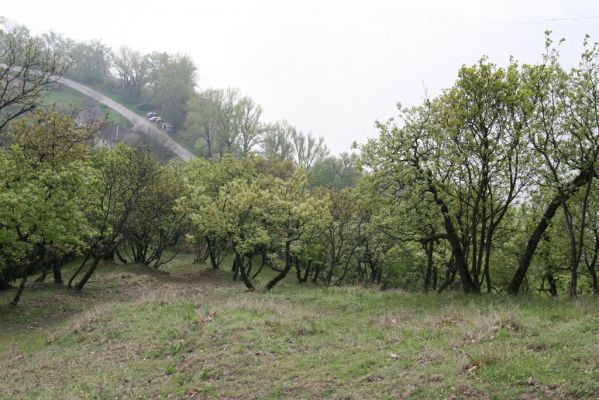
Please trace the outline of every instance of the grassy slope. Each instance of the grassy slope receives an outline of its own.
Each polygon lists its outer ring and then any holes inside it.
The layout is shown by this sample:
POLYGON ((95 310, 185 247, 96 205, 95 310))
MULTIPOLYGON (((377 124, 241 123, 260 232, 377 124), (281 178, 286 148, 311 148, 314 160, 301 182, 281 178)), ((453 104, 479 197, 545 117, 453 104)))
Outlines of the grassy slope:
POLYGON ((0 293, 0 398, 165 398, 390 398, 599 398, 599 303, 596 298, 572 301, 522 297, 515 299, 499 296, 465 297, 459 294, 425 295, 392 291, 384 292, 355 288, 301 288, 289 279, 270 293, 249 293, 229 280, 227 272, 201 270, 183 256, 167 267, 169 275, 152 272, 140 266, 104 266, 81 294, 39 283, 29 288, 17 310, 6 306, 12 293, 0 293))
POLYGON ((68 87, 62 87, 59 89, 51 89, 44 94, 41 100, 41 104, 46 107, 55 106, 58 111, 69 113, 75 113, 84 108, 95 107, 100 107, 107 115, 108 121, 116 123, 122 126, 128 127, 132 125, 122 116, 104 105, 99 103, 91 98, 80 93, 68 87))

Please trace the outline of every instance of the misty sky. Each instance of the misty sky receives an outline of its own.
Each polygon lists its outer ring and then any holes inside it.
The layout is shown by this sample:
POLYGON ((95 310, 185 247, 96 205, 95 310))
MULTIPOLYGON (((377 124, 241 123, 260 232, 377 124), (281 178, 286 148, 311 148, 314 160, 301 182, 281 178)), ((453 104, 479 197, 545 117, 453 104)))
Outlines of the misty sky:
POLYGON ((1 0, 0 14, 13 22, 24 24, 36 33, 52 30, 77 40, 100 39, 114 49, 124 45, 143 52, 160 51, 188 53, 198 66, 199 88, 236 86, 264 107, 265 120, 272 121, 285 118, 301 130, 324 136, 334 153, 348 150, 352 141, 364 142, 366 138, 377 136, 373 121, 386 119, 394 115, 396 101, 412 106, 421 101, 426 92, 433 97, 455 80, 457 69, 463 64, 472 64, 485 53, 496 64, 505 65, 511 54, 523 62, 538 62, 544 46, 544 30, 553 29, 556 38, 567 38, 562 51, 564 64, 575 65, 585 33, 599 41, 599 2, 570 0, 538 1, 445 1, 441 0, 297 1, 271 0, 185 1, 67 0, 13 1, 1 0))

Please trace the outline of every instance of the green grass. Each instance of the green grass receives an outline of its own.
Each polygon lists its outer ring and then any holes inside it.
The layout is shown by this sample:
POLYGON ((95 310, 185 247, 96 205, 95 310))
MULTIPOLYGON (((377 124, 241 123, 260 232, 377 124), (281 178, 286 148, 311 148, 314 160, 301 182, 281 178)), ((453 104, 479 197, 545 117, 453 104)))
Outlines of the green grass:
POLYGON ((41 99, 42 106, 49 107, 56 107, 57 111, 74 115, 81 109, 93 107, 100 107, 107 116, 108 121, 127 127, 131 126, 130 122, 126 120, 123 116, 117 113, 106 106, 83 94, 75 90, 65 86, 58 88, 54 88, 44 93, 41 99))
POLYGON ((271 292, 247 292, 242 285, 230 281, 230 274, 191 264, 190 256, 181 256, 165 268, 167 275, 139 266, 104 266, 80 294, 48 283, 29 286, 18 308, 5 307, 13 293, 0 293, 0 398, 63 398, 194 398, 267 399, 290 398, 382 399, 413 398, 599 398, 599 300, 588 297, 577 301, 531 297, 441 295, 345 288, 300 287, 290 277, 271 292))
POLYGON ((129 96, 110 82, 102 82, 92 83, 86 82, 85 85, 97 91, 119 103, 125 106, 141 116, 145 115, 147 111, 140 110, 138 106, 141 98, 137 97, 133 97, 129 96))

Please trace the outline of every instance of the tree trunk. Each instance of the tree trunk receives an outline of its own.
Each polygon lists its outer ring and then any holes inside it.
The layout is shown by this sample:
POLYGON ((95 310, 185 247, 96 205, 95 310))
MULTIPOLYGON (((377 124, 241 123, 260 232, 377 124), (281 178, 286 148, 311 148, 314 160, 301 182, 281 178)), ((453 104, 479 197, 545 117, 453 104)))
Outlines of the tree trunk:
POLYGON ((424 287, 423 289, 426 294, 429 289, 432 275, 433 265, 433 253, 434 245, 432 240, 425 244, 427 256, 427 266, 425 275, 424 280, 424 287))
POLYGON ((467 263, 463 249, 456 231, 450 216, 449 210, 444 201, 440 198, 429 174, 428 178, 429 190, 433 195, 435 201, 440 207, 443 217, 444 225, 448 240, 452 248, 455 264, 459 273, 464 293, 480 293, 480 288, 477 280, 473 280, 469 272, 467 263))
POLYGON ((303 284, 301 283, 305 283, 304 282, 302 278, 301 270, 300 268, 299 261, 295 260, 297 261, 294 263, 296 271, 296 275, 298 283, 303 284))
POLYGON ((440 293, 444 290, 450 285, 452 284, 455 278, 456 272, 454 260, 452 255, 452 257, 449 261, 447 266, 445 276, 445 280, 441 285, 438 290, 438 293, 440 293))
POLYGON ((266 288, 267 290, 271 290, 280 280, 284 279, 292 267, 290 250, 291 242, 287 241, 285 247, 285 266, 283 270, 277 275, 267 283, 266 288))
POLYGON ((208 246, 208 255, 210 258, 210 264, 212 265, 212 269, 218 269, 218 263, 216 259, 216 255, 214 251, 214 247, 208 238, 207 236, 206 238, 206 246, 208 246))
POLYGON ((77 290, 81 290, 88 281, 94 272, 98 265, 102 257, 95 257, 91 266, 86 273, 75 287, 77 290))
POLYGON ((302 279, 302 283, 303 283, 307 282, 309 274, 312 269, 312 261, 310 261, 306 267, 305 272, 304 270, 304 275, 302 279))
POLYGON ((243 263, 243 257, 237 254, 236 254, 235 258, 237 262, 237 269, 239 270, 240 276, 242 281, 250 291, 254 291, 256 289, 255 288, 252 282, 248 276, 245 267, 243 263))
POLYGON ((317 266, 314 272, 314 274, 312 280, 313 283, 316 284, 319 276, 320 274, 320 269, 321 269, 320 265, 318 266, 317 266))
POLYGON ((43 270, 41 274, 34 282, 38 283, 40 282, 44 282, 47 276, 47 270, 43 270))
POLYGON ((233 275, 232 277, 233 281, 237 281, 237 279, 239 271, 239 264, 238 257, 236 256, 233 261, 232 270, 233 275))
POLYGON ((518 268, 516 271, 507 291, 511 294, 517 294, 524 280, 539 242, 542 236, 561 204, 574 194, 581 186, 585 185, 592 176, 594 172, 593 170, 584 170, 572 181, 567 191, 559 193, 549 204, 542 217, 533 231, 530 236, 525 250, 520 259, 518 268))
POLYGON ((549 287, 548 291, 552 297, 557 297, 558 295, 557 286, 557 282, 555 278, 552 273, 548 273, 550 274, 547 274, 547 280, 549 287))
POLYGON ((59 285, 63 285, 64 282, 62 276, 61 270, 61 266, 59 260, 55 259, 52 266, 53 272, 54 284, 59 285))
POLYGON ((127 264, 128 262, 125 257, 122 256, 118 249, 116 249, 115 252, 116 255, 119 260, 120 261, 124 264, 127 264))
POLYGON ((89 258, 91 255, 91 249, 86 255, 84 259, 79 267, 71 277, 68 283, 67 287, 70 288, 72 287, 72 284, 75 278, 83 269, 89 259, 89 258))
POLYGON ((21 281, 16 294, 15 295, 11 303, 12 306, 17 306, 18 302, 19 302, 24 289, 27 281, 28 275, 27 271, 21 281))
POLYGON ((493 228, 490 228, 489 238, 487 239, 484 266, 484 277, 486 284, 487 293, 491 293, 492 289, 492 286, 490 274, 490 257, 492 249, 493 228))
POLYGON ((596 264, 598 259, 599 253, 599 232, 594 231, 595 242, 593 250, 593 255, 590 263, 587 259, 585 254, 585 260, 589 274, 591 278, 591 283, 592 291, 595 296, 599 296, 599 284, 596 269, 596 264))

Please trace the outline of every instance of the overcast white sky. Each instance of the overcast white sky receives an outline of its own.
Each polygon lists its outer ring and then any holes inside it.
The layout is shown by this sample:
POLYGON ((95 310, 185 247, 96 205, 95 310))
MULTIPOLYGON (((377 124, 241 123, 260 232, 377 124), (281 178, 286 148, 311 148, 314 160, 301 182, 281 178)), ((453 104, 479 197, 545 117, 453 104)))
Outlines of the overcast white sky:
POLYGON ((324 137, 334 153, 347 150, 354 139, 360 142, 377 134, 373 126, 375 120, 385 120, 394 115, 396 102, 413 105, 421 101, 426 90, 431 97, 455 81, 457 69, 463 64, 472 64, 485 53, 494 62, 505 66, 511 54, 523 62, 537 62, 543 50, 545 29, 553 30, 556 38, 566 37, 562 52, 564 62, 569 65, 575 64, 586 32, 599 41, 599 2, 591 0, 500 1, 394 0, 342 1, 228 0, 224 1, 156 0, 65 0, 15 1, 1 0, 0 15, 27 26, 36 33, 52 30, 77 40, 100 39, 115 49, 125 45, 142 52, 161 51, 188 53, 199 67, 199 88, 236 86, 264 107, 266 120, 272 121, 285 118, 300 129, 324 137))

